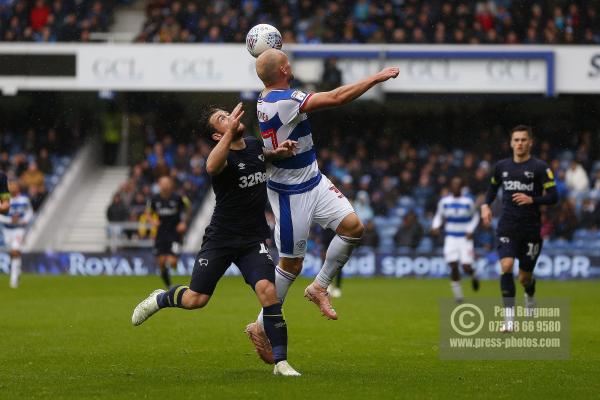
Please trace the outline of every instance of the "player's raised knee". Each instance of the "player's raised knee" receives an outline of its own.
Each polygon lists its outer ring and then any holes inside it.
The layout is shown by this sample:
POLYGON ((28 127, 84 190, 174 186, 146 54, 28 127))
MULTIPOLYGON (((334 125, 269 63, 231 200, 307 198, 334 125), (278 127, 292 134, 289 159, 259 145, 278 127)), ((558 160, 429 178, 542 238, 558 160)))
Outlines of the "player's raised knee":
POLYGON ((364 226, 356 214, 352 213, 345 217, 336 231, 336 233, 340 235, 354 238, 358 238, 362 237, 364 230, 364 226))

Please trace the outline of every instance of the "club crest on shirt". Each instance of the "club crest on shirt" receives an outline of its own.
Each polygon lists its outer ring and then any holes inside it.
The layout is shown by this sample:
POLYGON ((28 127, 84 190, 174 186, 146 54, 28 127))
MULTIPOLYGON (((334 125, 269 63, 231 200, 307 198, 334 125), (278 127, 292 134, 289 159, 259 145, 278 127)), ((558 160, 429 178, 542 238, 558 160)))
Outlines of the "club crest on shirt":
POLYGON ((306 240, 301 240, 296 243, 296 247, 299 251, 303 251, 306 247, 306 240))
POLYGON ((208 259, 200 258, 198 260, 198 264, 201 266, 208 266, 208 259))
POLYGON ((265 155, 261 154, 259 156, 258 154, 258 159, 264 162, 265 160, 264 156, 265 155))
POLYGON ((534 173, 530 171, 525 171, 524 174, 526 178, 532 178, 534 177, 534 173))
POLYGON ((238 166, 239 170, 244 170, 245 168, 245 163, 239 163, 238 166))
POLYGON ((509 172, 505 171, 502 173, 502 177, 504 178, 508 177, 508 173, 509 172))

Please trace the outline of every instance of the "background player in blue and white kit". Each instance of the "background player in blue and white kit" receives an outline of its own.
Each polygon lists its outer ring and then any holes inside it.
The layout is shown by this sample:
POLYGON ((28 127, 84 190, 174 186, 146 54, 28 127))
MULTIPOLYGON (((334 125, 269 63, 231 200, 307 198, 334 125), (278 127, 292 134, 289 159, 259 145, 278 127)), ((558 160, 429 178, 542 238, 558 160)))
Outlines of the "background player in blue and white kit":
POLYGON ((266 148, 273 149, 286 139, 298 141, 297 154, 289 159, 273 162, 268 169, 269 179, 267 184, 269 200, 275 216, 275 240, 280 256, 279 266, 276 270, 276 285, 279 298, 283 301, 290 286, 301 271, 310 228, 313 222, 335 231, 336 235, 328 248, 324 264, 314 281, 305 290, 305 297, 314 302, 328 319, 337 319, 337 315, 330 302, 327 289, 333 278, 346 263, 355 247, 359 244, 364 228, 348 200, 319 170, 307 113, 348 103, 357 98, 374 86, 398 75, 398 68, 387 68, 378 73, 356 83, 342 86, 329 92, 309 93, 289 88, 293 77, 292 68, 285 53, 270 48, 257 58, 256 70, 265 87, 258 99, 257 112, 261 134, 266 148))
POLYGON ((451 194, 440 199, 432 224, 432 233, 439 234, 440 228, 444 225, 445 236, 444 245, 444 259, 451 269, 451 285, 454 297, 457 302, 462 302, 464 297, 460 281, 459 262, 465 273, 472 277, 472 287, 476 292, 479 288, 479 282, 472 267, 474 260, 474 253, 473 234, 479 223, 479 214, 472 198, 462 194, 462 178, 454 177, 449 185, 451 194))
POLYGON ((3 233, 5 242, 10 252, 11 260, 10 287, 14 289, 18 287, 22 264, 21 253, 27 226, 33 217, 33 210, 29 198, 21 193, 18 182, 12 181, 8 185, 10 196, 10 206, 7 215, 0 215, 0 220, 3 224, 3 233))
POLYGON ((533 271, 542 248, 540 206, 558 203, 558 194, 553 174, 547 163, 530 155, 533 144, 533 135, 531 127, 521 124, 512 129, 510 139, 513 156, 499 161, 494 167, 485 202, 481 208, 481 217, 484 224, 490 225, 492 221, 491 205, 495 199, 499 188, 503 188, 502 207, 502 214, 497 227, 497 246, 502 272, 500 283, 504 304, 507 309, 503 331, 512 331, 512 325, 516 290, 513 276, 514 260, 519 259, 519 280, 524 288, 526 307, 533 307, 535 303, 534 297, 536 286, 533 271))

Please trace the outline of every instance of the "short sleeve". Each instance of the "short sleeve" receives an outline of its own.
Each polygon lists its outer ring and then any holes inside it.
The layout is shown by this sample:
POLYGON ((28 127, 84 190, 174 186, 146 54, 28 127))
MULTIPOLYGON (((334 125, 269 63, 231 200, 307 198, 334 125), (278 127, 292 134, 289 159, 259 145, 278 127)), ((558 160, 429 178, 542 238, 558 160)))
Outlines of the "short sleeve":
POLYGON ((277 109, 279 117, 282 123, 286 125, 289 124, 300 115, 302 106, 303 106, 310 96, 310 94, 299 90, 289 90, 289 96, 281 100, 277 101, 277 109))
POLYGON ((539 177, 540 175, 540 182, 545 190, 556 186, 556 184, 554 176, 552 169, 548 166, 549 165, 541 161, 540 166, 540 171, 538 175, 539 177))

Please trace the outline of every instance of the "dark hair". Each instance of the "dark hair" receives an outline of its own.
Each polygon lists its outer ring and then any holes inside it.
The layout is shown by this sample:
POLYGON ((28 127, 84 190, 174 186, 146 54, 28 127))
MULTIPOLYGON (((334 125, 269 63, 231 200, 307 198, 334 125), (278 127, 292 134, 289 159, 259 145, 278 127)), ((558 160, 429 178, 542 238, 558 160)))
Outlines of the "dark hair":
POLYGON ((214 128, 210 122, 212 115, 219 111, 223 110, 222 108, 212 105, 201 110, 199 118, 199 124, 200 134, 203 135, 212 140, 212 135, 214 132, 214 128))
POLYGON ((525 125, 517 125, 511 129, 510 134, 511 139, 512 139, 513 133, 519 131, 523 131, 527 132, 529 138, 532 139, 533 139, 533 132, 531 126, 525 125))

